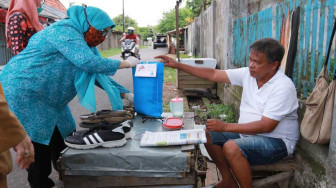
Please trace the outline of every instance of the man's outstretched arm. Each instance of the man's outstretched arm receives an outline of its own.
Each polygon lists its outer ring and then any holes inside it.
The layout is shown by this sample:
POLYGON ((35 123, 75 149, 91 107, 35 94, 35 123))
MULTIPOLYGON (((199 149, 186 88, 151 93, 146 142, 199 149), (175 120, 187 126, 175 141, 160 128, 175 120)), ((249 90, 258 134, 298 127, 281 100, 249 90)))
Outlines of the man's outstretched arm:
POLYGON ((192 66, 177 62, 173 59, 169 57, 164 55, 154 57, 157 59, 163 59, 161 60, 165 65, 165 66, 180 70, 184 72, 188 73, 199 78, 204 79, 215 82, 231 84, 230 80, 229 79, 225 70, 211 69, 212 68, 198 67, 192 66))

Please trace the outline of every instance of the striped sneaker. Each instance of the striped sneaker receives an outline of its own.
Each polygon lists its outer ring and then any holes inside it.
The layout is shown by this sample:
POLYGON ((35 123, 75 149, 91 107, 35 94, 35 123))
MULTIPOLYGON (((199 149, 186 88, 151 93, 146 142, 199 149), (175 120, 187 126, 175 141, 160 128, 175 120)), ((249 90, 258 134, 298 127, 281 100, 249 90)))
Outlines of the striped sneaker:
POLYGON ((95 148, 100 146, 109 148, 118 147, 125 145, 127 141, 126 140, 125 134, 122 128, 120 126, 114 129, 105 130, 97 129, 93 131, 90 131, 81 135, 81 134, 70 136, 68 136, 65 140, 65 144, 70 147, 72 148, 79 149, 90 149, 95 148))
POLYGON ((88 130, 82 130, 73 132, 72 136, 73 135, 81 135, 88 134, 88 133, 96 131, 97 129, 104 130, 110 130, 114 129, 118 127, 122 127, 123 130, 125 134, 125 138, 127 139, 131 138, 131 132, 130 132, 133 125, 133 122, 130 120, 128 120, 120 124, 103 123, 95 124, 93 124, 97 126, 94 126, 88 130))

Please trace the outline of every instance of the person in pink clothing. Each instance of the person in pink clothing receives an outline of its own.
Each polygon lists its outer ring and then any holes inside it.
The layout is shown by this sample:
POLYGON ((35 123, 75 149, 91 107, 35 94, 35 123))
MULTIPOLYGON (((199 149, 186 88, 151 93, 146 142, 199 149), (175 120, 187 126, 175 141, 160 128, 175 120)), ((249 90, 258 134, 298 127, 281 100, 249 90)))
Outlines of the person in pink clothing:
POLYGON ((7 47, 11 48, 14 55, 20 53, 27 45, 30 38, 37 32, 43 29, 43 27, 39 21, 38 15, 39 11, 42 11, 42 5, 44 2, 44 0, 11 0, 6 17, 6 30, 5 34, 6 34, 7 47))

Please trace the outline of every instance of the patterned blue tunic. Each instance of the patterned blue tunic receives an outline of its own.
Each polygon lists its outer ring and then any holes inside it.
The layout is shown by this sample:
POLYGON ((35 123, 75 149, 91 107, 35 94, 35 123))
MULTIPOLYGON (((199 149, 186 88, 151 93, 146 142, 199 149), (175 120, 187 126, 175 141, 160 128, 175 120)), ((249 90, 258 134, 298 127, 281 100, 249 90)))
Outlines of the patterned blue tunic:
MULTIPOLYGON (((85 41, 83 35, 83 31, 74 25, 70 19, 64 19, 50 26, 34 35, 30 40, 27 48, 17 55, 13 57, 10 61, 4 68, 0 76, 0 80, 2 84, 6 98, 11 109, 16 115, 33 141, 42 144, 48 145, 56 124, 63 138, 67 136, 76 128, 75 123, 70 110, 68 104, 76 95, 76 90, 74 85, 74 81, 76 70, 86 71, 90 73, 98 73, 114 75, 120 64, 119 60, 106 59, 94 54, 85 41)), ((110 81, 123 93, 130 92, 125 88, 118 84, 111 79, 110 81)))

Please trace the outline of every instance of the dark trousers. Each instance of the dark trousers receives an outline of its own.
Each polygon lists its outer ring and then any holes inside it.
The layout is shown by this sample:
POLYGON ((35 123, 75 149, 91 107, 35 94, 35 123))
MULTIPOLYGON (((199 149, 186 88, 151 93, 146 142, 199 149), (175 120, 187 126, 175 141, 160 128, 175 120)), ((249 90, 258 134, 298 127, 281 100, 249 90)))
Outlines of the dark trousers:
POLYGON ((27 170, 28 172, 28 179, 29 183, 32 188, 49 188, 55 186, 55 183, 48 177, 51 173, 52 169, 51 162, 52 162, 55 169, 58 170, 57 165, 57 161, 60 155, 60 152, 66 148, 66 146, 62 137, 57 127, 56 127, 54 131, 50 142, 49 145, 45 145, 34 142, 32 142, 34 146, 35 154, 35 161, 31 164, 27 170))

